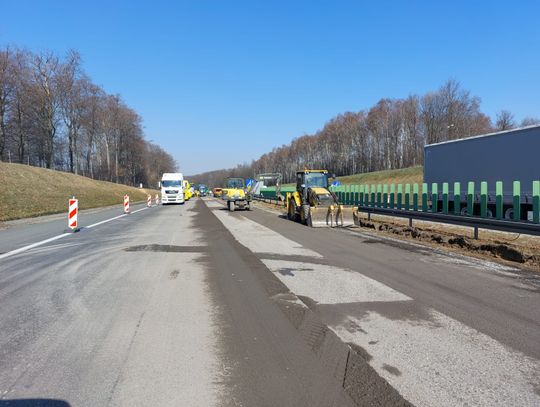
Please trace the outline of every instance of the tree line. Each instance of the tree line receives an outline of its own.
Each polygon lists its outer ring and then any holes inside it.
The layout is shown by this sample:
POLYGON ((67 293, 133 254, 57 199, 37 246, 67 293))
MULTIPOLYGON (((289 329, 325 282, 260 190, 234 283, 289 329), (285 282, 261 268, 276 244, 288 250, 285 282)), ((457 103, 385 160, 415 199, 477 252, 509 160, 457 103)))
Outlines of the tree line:
POLYGON ((449 80, 436 91, 429 92, 422 96, 412 95, 404 99, 382 99, 370 109, 340 114, 328 121, 322 129, 311 135, 306 134, 294 139, 290 144, 275 148, 249 164, 245 163, 233 168, 208 172, 191 177, 197 182, 203 182, 212 185, 222 185, 227 177, 251 177, 259 173, 270 172, 282 172, 284 182, 293 182, 297 169, 310 168, 318 168, 327 169, 339 176, 383 170, 404 168, 423 164, 423 145, 488 133, 493 131, 506 130, 516 127, 540 123, 540 119, 526 118, 518 124, 511 112, 504 110, 497 113, 494 122, 480 110, 480 98, 472 95, 455 80, 449 80))
POLYGON ((175 172, 176 164, 173 158, 159 146, 145 140, 141 117, 117 95, 111 95, 93 82, 83 69, 80 55, 71 49, 63 58, 51 52, 35 53, 20 49, 6 47, 0 50, 0 160, 66 171, 96 179, 132 185, 156 186, 162 172, 175 172))

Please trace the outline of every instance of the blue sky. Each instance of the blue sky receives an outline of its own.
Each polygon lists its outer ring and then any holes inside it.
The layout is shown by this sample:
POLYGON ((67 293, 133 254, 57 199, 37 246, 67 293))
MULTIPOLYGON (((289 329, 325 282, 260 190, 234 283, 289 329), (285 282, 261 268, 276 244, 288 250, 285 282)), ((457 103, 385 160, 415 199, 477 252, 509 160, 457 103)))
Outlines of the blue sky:
POLYGON ((397 98, 436 89, 450 78, 457 79, 467 89, 482 99, 482 110, 491 116, 501 109, 510 109, 519 121, 526 116, 540 116, 540 1, 534 1, 282 1, 85 1, 23 1, 1 0, 0 45, 15 45, 35 51, 51 50, 61 54, 72 47, 82 54, 86 72, 109 93, 118 93, 143 117, 147 138, 159 144, 173 155, 185 174, 232 166, 252 159, 305 133, 313 133, 337 113, 369 108, 383 97, 397 98))

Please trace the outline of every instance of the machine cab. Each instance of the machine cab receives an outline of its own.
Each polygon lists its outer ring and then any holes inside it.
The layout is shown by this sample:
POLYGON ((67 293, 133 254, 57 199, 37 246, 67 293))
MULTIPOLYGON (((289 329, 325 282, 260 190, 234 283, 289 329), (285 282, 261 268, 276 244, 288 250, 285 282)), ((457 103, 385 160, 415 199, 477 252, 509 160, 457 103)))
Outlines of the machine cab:
POLYGON ((297 172, 297 190, 302 191, 307 188, 328 188, 330 184, 329 183, 329 175, 327 170, 306 170, 297 172))

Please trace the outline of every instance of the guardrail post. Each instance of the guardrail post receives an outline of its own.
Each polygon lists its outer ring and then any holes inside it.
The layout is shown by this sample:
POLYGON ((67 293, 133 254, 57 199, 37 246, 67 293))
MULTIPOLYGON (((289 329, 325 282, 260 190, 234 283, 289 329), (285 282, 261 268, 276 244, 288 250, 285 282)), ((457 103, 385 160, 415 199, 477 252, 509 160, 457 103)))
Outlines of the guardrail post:
POLYGON ((503 219, 503 182, 501 181, 497 181, 496 184, 496 218, 499 220, 503 219))
POLYGON ((428 185, 427 183, 423 183, 422 186, 422 210, 423 212, 427 212, 428 208, 428 185))
POLYGON ((442 186, 442 201, 443 199, 442 207, 443 205, 442 209, 444 214, 448 214, 449 200, 449 185, 446 181, 442 186))
POLYGON ((536 223, 540 223, 540 181, 533 181, 533 222, 536 223))
POLYGON ((409 184, 405 184, 405 210, 410 210, 410 199, 411 185, 409 184))
POLYGON ((481 181, 481 198, 480 209, 482 219, 487 217, 487 213, 488 187, 487 182, 483 181, 482 183, 481 181))
POLYGON ((402 208, 402 202, 403 186, 402 184, 398 184, 397 189, 397 209, 401 210, 402 208))
POLYGON ((381 208, 382 192, 382 186, 383 185, 379 184, 377 186, 377 207, 381 208))
POLYGON ((520 208, 520 200, 521 194, 520 181, 514 181, 513 184, 513 215, 513 220, 515 221, 519 221, 521 217, 520 208))
POLYGON ((460 182, 454 182, 454 191, 453 189, 454 197, 454 214, 458 216, 461 212, 461 197, 460 182))
POLYGON ((388 207, 388 186, 389 185, 385 184, 383 186, 383 207, 386 208, 388 207))
POLYGON ((432 197, 431 195, 432 201, 432 206, 431 208, 433 213, 437 213, 438 211, 438 184, 436 183, 432 183, 432 197))
POLYGON ((395 207, 395 184, 391 184, 390 187, 390 206, 393 210, 395 207))
POLYGON ((467 201, 467 215, 469 216, 473 216, 474 206, 474 195, 475 183, 471 181, 469 183, 468 181, 467 201))
POLYGON ((416 183, 414 183, 413 186, 413 209, 414 211, 418 211, 419 195, 419 185, 416 183))

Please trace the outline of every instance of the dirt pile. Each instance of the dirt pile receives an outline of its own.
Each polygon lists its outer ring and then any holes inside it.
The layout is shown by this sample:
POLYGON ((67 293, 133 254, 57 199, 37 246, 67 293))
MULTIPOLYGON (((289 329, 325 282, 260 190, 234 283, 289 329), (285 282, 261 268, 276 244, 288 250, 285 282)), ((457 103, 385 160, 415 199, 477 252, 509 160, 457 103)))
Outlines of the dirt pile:
POLYGON ((373 221, 360 220, 359 226, 389 233, 402 237, 444 247, 454 248, 469 253, 474 253, 482 256, 501 259, 509 262, 522 264, 540 270, 540 256, 534 248, 528 248, 510 243, 496 240, 476 240, 464 236, 447 233, 436 232, 418 227, 403 226, 390 223, 373 221))

